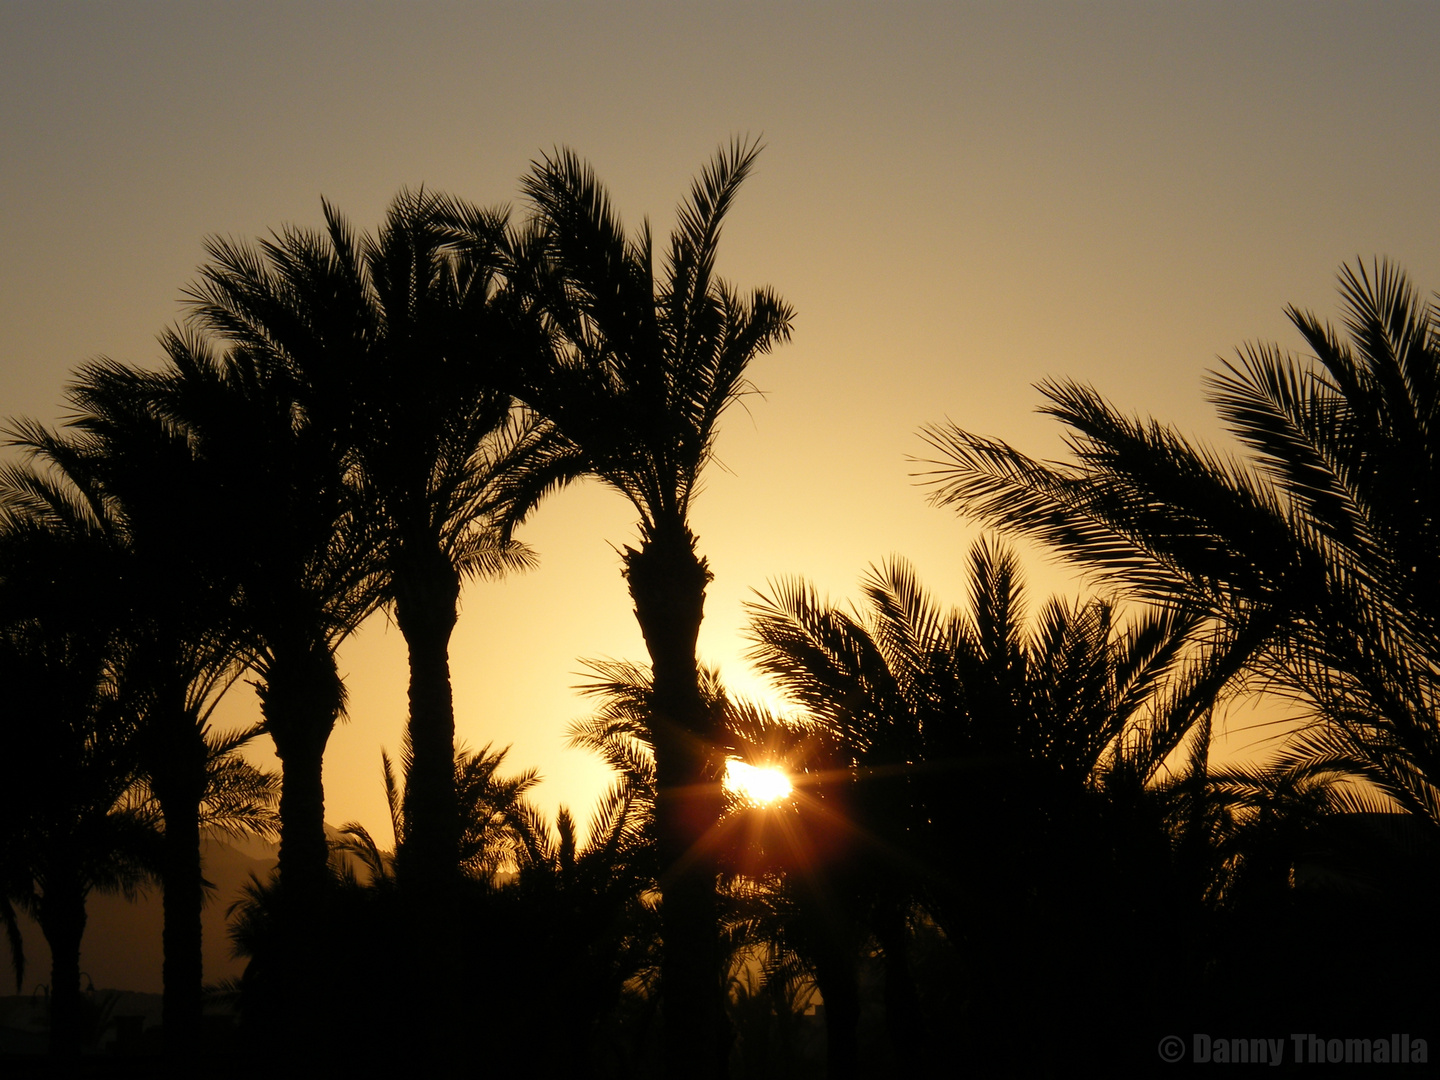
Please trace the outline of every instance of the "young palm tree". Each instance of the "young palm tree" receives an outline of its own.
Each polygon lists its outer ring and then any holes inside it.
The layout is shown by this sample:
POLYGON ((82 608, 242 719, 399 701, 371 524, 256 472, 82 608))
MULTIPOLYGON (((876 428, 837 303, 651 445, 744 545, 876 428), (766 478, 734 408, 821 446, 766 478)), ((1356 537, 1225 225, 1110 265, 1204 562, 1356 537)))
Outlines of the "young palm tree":
POLYGON ((534 556, 510 534, 543 494, 574 474, 574 452, 557 440, 549 424, 513 408, 511 397, 495 388, 494 364, 513 334, 497 300, 505 220, 423 191, 398 195, 376 235, 359 237, 328 203, 323 234, 289 228, 257 249, 216 240, 194 295, 198 322, 287 373, 305 415, 334 440, 382 549, 382 589, 408 647, 410 667, 408 740, 415 756, 404 796, 409 833, 399 873, 424 894, 454 882, 460 838, 454 766, 454 719, 447 651, 464 579, 530 567, 534 556))
POLYGON ((713 274, 722 223, 760 148, 736 142, 715 156, 680 207, 663 275, 657 279, 649 228, 628 239, 593 171, 569 150, 537 163, 523 185, 535 208, 534 230, 518 247, 522 276, 551 336, 548 363, 517 365, 515 394, 550 420, 584 456, 588 471, 630 499, 639 514, 640 546, 623 551, 624 572, 651 660, 654 698, 651 730, 658 787, 656 825, 662 864, 666 1067, 670 1075, 711 1076, 721 1068, 721 975, 716 941, 715 876, 698 848, 721 808, 715 751, 721 737, 701 695, 695 649, 710 572, 689 528, 689 505, 718 434, 718 419, 748 388, 744 373, 751 360, 790 336, 792 310, 766 288, 743 299, 713 274))
MULTIPOLYGON (((512 778, 498 775, 509 748, 491 752, 489 745, 476 752, 459 749, 454 760, 455 785, 461 810, 461 839, 459 849, 459 869, 468 881, 490 885, 526 857, 531 815, 523 796, 540 778, 533 767, 512 778)), ((400 781, 388 753, 382 752, 382 777, 396 849, 383 852, 369 831, 359 821, 343 825, 336 850, 354 856, 367 871, 370 886, 388 890, 397 884, 396 866, 412 834, 403 793, 413 774, 413 752, 407 740, 402 747, 400 781)))
POLYGON ((1303 696, 1366 763, 1365 774, 1395 801, 1440 827, 1440 731, 1435 724, 1440 637, 1436 599, 1440 584, 1440 441, 1440 308, 1420 302, 1402 273, 1384 264, 1341 269, 1346 336, 1293 307, 1288 313, 1315 356, 1298 361, 1274 347, 1250 347, 1211 380, 1212 399, 1229 428, 1255 455, 1248 461, 1229 461, 1191 445, 1167 427, 1122 416, 1091 388, 1067 382, 1042 384, 1048 411, 1070 427, 1073 464, 1041 464, 998 442, 948 427, 929 428, 925 436, 940 455, 931 474, 936 501, 997 525, 1023 530, 1109 577, 1158 598, 1178 598, 1211 618, 1276 685, 1303 696))
POLYGON ((563 1031, 553 1035, 548 1062, 539 1065, 557 1075, 589 1075, 604 1061, 643 1051, 637 1040, 628 1047, 615 1022, 628 1004, 653 1004, 658 960, 655 902, 655 852, 646 809, 616 788, 600 801, 584 839, 570 811, 561 806, 552 827, 532 810, 519 834, 524 841, 512 894, 528 915, 535 968, 545 973, 536 988, 538 1001, 548 1005, 547 1016, 562 1012, 568 1017, 563 1031))
MULTIPOLYGON (((457 915, 442 931, 459 967, 473 976, 453 985, 451 1010, 461 1017, 484 1016, 507 1032, 506 1044, 491 1055, 496 1068, 526 1067, 557 1075, 586 1075, 610 1053, 594 1044, 603 1031, 601 1019, 612 1014, 634 981, 644 980, 653 961, 653 847, 637 799, 612 791, 591 821, 588 839, 582 842, 572 816, 563 807, 552 825, 523 798, 538 776, 533 768, 509 777, 500 776, 507 751, 457 752, 455 767, 462 814, 462 880, 457 915), (503 971, 503 979, 474 979, 476 970, 503 971), (555 1016, 565 1016, 564 1032, 556 1032, 555 1016)), ((332 923, 361 908, 365 913, 353 925, 368 938, 367 952, 335 961, 355 964, 346 980, 366 1003, 335 1018, 338 1038, 368 1035, 365 1023, 412 1016, 404 1026, 429 1058, 437 1051, 427 1032, 429 1002, 418 1002, 409 965, 388 948, 391 927, 404 923, 407 913, 394 852, 382 850, 366 828, 350 822, 336 848, 341 879, 332 923)), ((387 754, 382 756, 386 795, 400 856, 409 840, 402 781, 387 754)), ((264 891, 259 889, 245 907, 244 948, 264 950, 264 891)), ((402 774, 409 769, 408 746, 402 756, 402 774)))
POLYGON ((1050 599, 1027 634, 1018 564, 1013 554, 982 541, 970 557, 973 614, 941 610, 926 593, 909 566, 897 559, 871 571, 861 583, 869 605, 863 615, 831 607, 804 582, 784 582, 752 606, 753 659, 843 745, 842 756, 878 773, 900 773, 896 786, 871 785, 883 804, 865 813, 876 833, 899 845, 936 843, 925 823, 947 833, 946 806, 925 807, 917 820, 905 820, 903 806, 924 804, 952 783, 935 771, 982 766, 1006 774, 1005 782, 1079 791, 1118 758, 1143 758, 1146 782, 1207 712, 1223 682, 1213 666, 1180 651, 1196 620, 1178 608, 1158 609, 1127 628, 1116 627, 1114 605, 1098 599, 1077 606, 1050 599))

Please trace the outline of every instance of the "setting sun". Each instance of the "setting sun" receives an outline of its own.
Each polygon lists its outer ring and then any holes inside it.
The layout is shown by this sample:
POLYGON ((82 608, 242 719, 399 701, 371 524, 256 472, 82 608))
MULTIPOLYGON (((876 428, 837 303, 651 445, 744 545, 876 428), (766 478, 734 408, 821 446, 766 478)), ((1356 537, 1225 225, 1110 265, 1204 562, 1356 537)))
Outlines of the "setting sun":
POLYGON ((728 789, 756 805, 763 805, 775 802, 789 795, 793 786, 784 771, 778 768, 759 768, 737 760, 729 760, 724 783, 728 789))

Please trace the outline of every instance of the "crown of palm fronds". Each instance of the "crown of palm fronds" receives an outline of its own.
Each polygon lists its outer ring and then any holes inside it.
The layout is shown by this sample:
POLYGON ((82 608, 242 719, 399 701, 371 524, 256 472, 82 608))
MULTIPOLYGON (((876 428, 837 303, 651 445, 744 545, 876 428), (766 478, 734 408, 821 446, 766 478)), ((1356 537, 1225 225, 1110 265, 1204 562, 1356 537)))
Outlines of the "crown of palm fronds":
POLYGON ((343 462, 342 474, 373 526, 385 557, 399 576, 439 552, 463 576, 489 576, 533 565, 533 555, 510 534, 545 494, 577 475, 577 454, 547 420, 513 406, 501 369, 513 361, 518 330, 504 301, 505 214, 488 212, 422 189, 398 195, 375 235, 359 235, 330 203, 324 204, 325 230, 284 228, 256 247, 214 238, 206 245, 211 261, 190 293, 195 323, 269 365, 275 377, 295 387, 298 415, 330 443, 343 462))
POLYGON ((1401 272, 1385 263, 1341 269, 1345 336, 1295 307, 1287 312, 1314 355, 1301 361, 1272 346, 1250 346, 1208 381, 1212 400, 1231 431, 1254 455, 1248 460, 1225 459, 1191 444, 1164 426, 1123 417, 1092 389, 1072 383, 1042 383, 1046 411, 1067 425, 1072 462, 1039 464, 1001 443, 945 425, 926 429, 925 438, 939 456, 924 475, 936 502, 1047 542, 1108 579, 1204 614, 1195 629, 1222 638, 1233 671, 1242 660, 1303 697, 1330 723, 1340 727, 1385 792, 1439 824, 1440 733, 1436 725, 1435 671, 1439 670, 1440 511, 1440 308, 1420 301, 1401 272))
MULTIPOLYGON (((464 875, 476 882, 493 883, 499 874, 529 861, 539 849, 536 837, 537 817, 524 796, 540 779, 534 767, 509 778, 499 775, 509 749, 492 750, 489 743, 476 752, 457 747, 454 768, 461 834, 457 859, 464 875)), ((389 887, 395 884, 395 852, 383 850, 368 829, 358 822, 348 822, 342 827, 334 849, 356 858, 366 871, 371 886, 389 887)), ((403 792, 414 762, 408 735, 403 739, 399 774, 387 752, 381 750, 382 774, 392 832, 398 849, 405 845, 410 835, 403 792)))
POLYGON ((570 724, 568 745, 596 753, 619 775, 618 787, 638 800, 654 805, 656 782, 651 729, 651 681, 648 667, 624 661, 591 660, 585 666, 598 678, 581 686, 582 693, 599 699, 600 705, 594 714, 570 724))
POLYGON ((517 264, 549 327, 552 346, 549 362, 522 372, 519 395, 555 422, 566 437, 583 451, 588 469, 632 499, 648 532, 662 519, 684 518, 704 464, 711 458, 720 415, 751 388, 744 375, 750 361, 788 338, 794 313, 769 289, 757 289, 745 300, 713 274, 722 223, 761 149, 759 143, 736 141, 718 154, 695 181, 688 200, 680 205, 662 280, 656 280, 652 237, 647 223, 634 238, 628 238, 592 168, 567 149, 536 162, 522 184, 536 211, 530 234, 516 243, 517 264))
POLYGON ((1133 750, 1144 740, 1147 779, 1213 699, 1214 666, 1181 654, 1195 617, 1177 608, 1159 609, 1124 627, 1115 627, 1113 607, 1103 600, 1074 605, 1055 599, 1042 608, 1031 632, 1025 629, 1023 592, 1014 555, 984 541, 971 552, 972 613, 943 612, 923 590, 911 566, 898 559, 870 569, 861 583, 869 607, 847 612, 825 602, 804 581, 781 582, 751 605, 752 659, 858 760, 916 762, 972 755, 1040 761, 1082 779, 1126 743, 1133 750))

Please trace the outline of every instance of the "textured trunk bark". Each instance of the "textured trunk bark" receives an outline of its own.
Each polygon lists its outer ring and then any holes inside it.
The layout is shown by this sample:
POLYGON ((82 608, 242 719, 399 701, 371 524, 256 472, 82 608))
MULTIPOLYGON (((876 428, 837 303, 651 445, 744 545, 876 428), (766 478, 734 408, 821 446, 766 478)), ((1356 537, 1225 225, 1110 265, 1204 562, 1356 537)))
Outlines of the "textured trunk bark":
POLYGON ((293 902, 317 897, 326 876, 328 848, 325 836, 322 767, 324 750, 343 704, 343 691, 332 654, 322 643, 313 647, 273 657, 260 693, 265 728, 274 741, 282 766, 279 867, 281 884, 293 902))
POLYGON ((328 858, 328 846, 324 830, 323 755, 328 729, 322 733, 317 731, 298 731, 274 736, 277 752, 282 764, 282 786, 279 810, 281 839, 278 859, 281 884, 291 902, 305 906, 316 901, 324 883, 328 858))
POLYGON ((450 562, 436 550, 422 563, 402 573, 396 583, 396 620, 409 648, 409 735, 413 760, 403 796, 408 835, 398 867, 402 883, 421 893, 444 893, 457 876, 459 825, 455 781, 454 720, 452 690, 448 662, 448 645, 456 622, 460 579, 450 562))
POLYGON ((266 730, 272 735, 283 768, 280 804, 279 896, 273 923, 273 959, 268 965, 271 1038, 278 1052, 303 1058, 321 1049, 313 1021, 315 992, 320 981, 323 904, 328 874, 328 845, 324 830, 323 753, 343 703, 343 691, 332 654, 321 643, 313 647, 273 658, 260 694, 266 730))
POLYGON ((460 916, 457 906, 459 879, 459 816, 455 779, 454 716, 447 647, 456 622, 460 581, 458 573, 438 549, 431 549, 404 567, 396 579, 396 620, 407 643, 409 658, 409 736, 412 762, 404 786, 405 843, 397 851, 397 875, 402 894, 412 970, 414 1026, 436 1061, 460 1061, 465 1021, 458 1013, 461 973, 456 962, 455 934, 460 916))
POLYGON ((705 562, 694 554, 694 539, 683 524, 676 523, 647 537, 640 550, 626 549, 625 570, 639 623, 651 657, 653 678, 651 721, 658 790, 656 814, 657 843, 662 867, 662 976, 665 1074, 678 1078, 721 1077, 726 1070, 724 983, 718 938, 715 864, 705 845, 722 809, 718 775, 710 765, 715 743, 714 723, 701 696, 695 650, 709 575, 705 562))

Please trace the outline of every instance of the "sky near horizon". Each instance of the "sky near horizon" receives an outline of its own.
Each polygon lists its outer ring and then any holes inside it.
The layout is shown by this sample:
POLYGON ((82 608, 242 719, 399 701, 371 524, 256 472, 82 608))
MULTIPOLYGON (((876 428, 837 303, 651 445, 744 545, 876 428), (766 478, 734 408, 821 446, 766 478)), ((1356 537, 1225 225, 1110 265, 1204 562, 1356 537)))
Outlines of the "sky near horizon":
MULTIPOLYGON (((422 186, 523 213, 518 181, 537 157, 565 145, 591 161, 632 229, 646 217, 663 237, 693 176, 732 136, 762 136, 766 147, 726 224, 719 271, 742 290, 767 283, 798 310, 793 341, 752 366, 759 395, 727 415, 692 521, 713 573, 699 649, 741 693, 764 694, 743 666, 744 601, 773 578, 803 574, 836 599, 855 597, 862 570, 893 553, 908 557, 940 602, 964 602, 964 555, 979 530, 928 504, 912 478, 920 426, 948 419, 1042 457, 1062 453, 1058 425, 1035 414, 1038 380, 1066 376, 1091 382, 1119 406, 1224 445, 1203 394, 1203 375, 1248 340, 1299 346, 1283 312, 1288 303, 1334 318, 1339 265, 1383 256, 1404 267, 1423 294, 1440 288, 1440 5, 1397 3, 1019 4, 19 3, 0 4, 0 418, 62 419, 62 388, 78 364, 102 355, 149 366, 159 362, 158 334, 179 319, 209 234, 253 240, 282 225, 319 226, 322 196, 367 230, 401 188, 422 186)), ((509 765, 541 769, 536 801, 549 815, 564 801, 583 822, 608 779, 597 759, 565 746, 565 726, 588 710, 576 692, 585 656, 645 660, 616 550, 636 538, 633 509, 615 492, 584 483, 554 496, 521 531, 541 565, 525 576, 468 585, 451 651, 458 736, 470 747, 511 745, 509 765)), ((327 820, 388 831, 378 756, 398 750, 406 710, 404 641, 382 614, 342 648, 351 718, 332 735, 326 759, 327 820)), ((1032 600, 1079 587, 1061 570, 1034 558, 1032 600)), ((227 723, 259 718, 244 687, 223 709, 227 723)))

